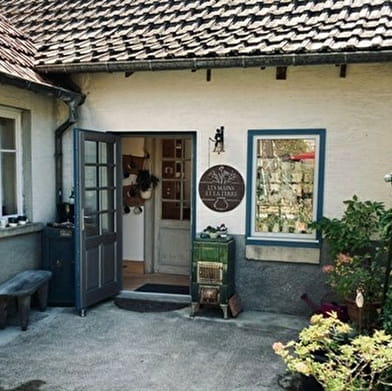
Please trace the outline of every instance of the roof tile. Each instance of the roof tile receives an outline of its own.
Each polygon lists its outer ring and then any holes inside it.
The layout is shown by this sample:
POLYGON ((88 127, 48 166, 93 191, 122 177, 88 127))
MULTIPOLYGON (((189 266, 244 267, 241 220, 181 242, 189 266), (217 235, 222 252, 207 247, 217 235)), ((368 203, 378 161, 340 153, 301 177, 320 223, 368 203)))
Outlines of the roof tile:
MULTIPOLYGON (((390 0, 193 0, 59 0, 14 0, 11 5, 9 0, 0 0, 0 11, 8 17, 12 23, 32 37, 36 45, 35 53, 38 64, 99 62, 181 58, 204 56, 218 56, 283 54, 391 49, 392 4, 390 0)), ((0 37, 0 45, 4 44, 0 37)))

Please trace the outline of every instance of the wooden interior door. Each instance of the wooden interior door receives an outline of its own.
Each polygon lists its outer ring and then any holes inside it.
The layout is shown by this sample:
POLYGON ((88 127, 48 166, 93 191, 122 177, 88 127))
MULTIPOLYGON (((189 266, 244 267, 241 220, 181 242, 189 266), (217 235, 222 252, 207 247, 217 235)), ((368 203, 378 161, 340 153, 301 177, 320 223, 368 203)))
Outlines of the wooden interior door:
POLYGON ((156 149, 157 153, 157 170, 161 179, 155 199, 155 214, 156 218, 155 243, 154 272, 185 275, 189 275, 191 259, 191 214, 192 196, 191 192, 192 176, 192 163, 193 145, 191 137, 175 137, 171 138, 157 139, 156 149))

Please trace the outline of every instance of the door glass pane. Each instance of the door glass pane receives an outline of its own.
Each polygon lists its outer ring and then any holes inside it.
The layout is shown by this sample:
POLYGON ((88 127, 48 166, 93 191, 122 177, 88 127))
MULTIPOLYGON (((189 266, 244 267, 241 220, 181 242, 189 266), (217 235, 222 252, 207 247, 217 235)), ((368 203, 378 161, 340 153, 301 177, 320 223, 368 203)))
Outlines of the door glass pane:
POLYGON ((96 166, 85 166, 85 186, 86 188, 97 187, 96 168, 96 166))
POLYGON ((189 204, 191 197, 190 190, 192 170, 191 166, 192 146, 192 139, 168 139, 162 141, 162 185, 161 189, 162 193, 162 219, 189 219, 190 209, 189 204), (187 211, 183 211, 184 205, 183 201, 187 201, 187 211), (166 202, 171 200, 175 200, 180 202, 166 202))
POLYGON ((174 178, 175 174, 175 162, 173 161, 164 161, 162 164, 162 177, 165 178, 174 178))
POLYGON ((114 207, 110 208, 110 200, 109 198, 112 191, 113 190, 101 190, 100 193, 100 208, 101 212, 103 210, 114 209, 112 208, 114 207))
POLYGON ((190 201, 191 197, 190 192, 190 181, 184 181, 183 184, 183 194, 182 199, 188 201, 190 201))
POLYGON ((162 154, 163 158, 174 158, 174 140, 172 139, 167 139, 162 141, 162 154))
POLYGON ((99 143, 99 163, 104 164, 106 164, 108 161, 108 156, 107 151, 108 147, 108 143, 100 142, 99 143))
POLYGON ((97 197, 97 191, 85 191, 85 210, 86 214, 96 213, 97 211, 98 200, 97 197))
POLYGON ((184 158, 187 159, 191 159, 192 151, 192 140, 190 139, 185 139, 184 142, 184 158))
POLYGON ((15 120, 6 118, 0 118, 0 149, 9 149, 14 150, 15 148, 15 120))
POLYGON ((85 232, 87 236, 93 236, 98 235, 98 215, 96 214, 85 214, 84 218, 84 222, 85 232))
POLYGON ((182 166, 180 161, 176 161, 175 166, 175 177, 177 178, 181 178, 182 176, 182 166))
POLYGON ((106 166, 102 167, 99 167, 99 185, 100 187, 104 187, 114 185, 111 183, 110 185, 108 182, 108 167, 106 166))
POLYGON ((183 220, 190 220, 190 210, 191 212, 190 202, 184 202, 183 207, 183 220))
POLYGON ((163 202, 162 205, 162 218, 165 219, 172 219, 179 220, 181 215, 180 214, 181 209, 180 207, 180 203, 172 202, 163 202))
POLYGON ((169 181, 162 181, 162 198, 165 199, 179 199, 178 195, 177 184, 179 182, 169 181))
POLYGON ((97 161, 97 145, 95 141, 85 141, 84 145, 85 149, 84 152, 85 156, 84 156, 86 164, 87 163, 96 163, 97 161))
POLYGON ((1 167, 2 189, 2 214, 4 215, 17 214, 17 197, 16 174, 16 153, 5 153, 1 153, 1 167))
POLYGON ((175 146, 176 150, 175 155, 176 158, 181 158, 182 156, 182 141, 181 139, 179 140, 175 140, 175 146))
POLYGON ((100 215, 101 221, 101 233, 114 232, 114 214, 112 213, 103 213, 100 215))
POLYGON ((191 162, 189 161, 185 161, 184 164, 184 169, 183 178, 187 180, 190 180, 191 176, 191 162))

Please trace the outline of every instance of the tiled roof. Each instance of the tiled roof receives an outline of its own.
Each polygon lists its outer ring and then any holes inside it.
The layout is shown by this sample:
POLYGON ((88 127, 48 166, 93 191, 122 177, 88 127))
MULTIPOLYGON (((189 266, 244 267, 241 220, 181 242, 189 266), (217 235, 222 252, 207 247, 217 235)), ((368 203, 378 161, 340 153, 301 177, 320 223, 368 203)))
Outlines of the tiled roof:
POLYGON ((36 50, 29 38, 8 23, 4 17, 0 15, 0 73, 4 75, 8 78, 19 79, 47 86, 51 86, 51 84, 45 80, 37 73, 33 69, 36 50))
POLYGON ((193 58, 218 58, 246 56, 355 52, 380 52, 392 49, 392 0, 384 0, 185 0, 12 0, 0 0, 0 10, 19 28, 33 38, 38 48, 37 64, 49 66, 53 64, 80 64, 193 58))

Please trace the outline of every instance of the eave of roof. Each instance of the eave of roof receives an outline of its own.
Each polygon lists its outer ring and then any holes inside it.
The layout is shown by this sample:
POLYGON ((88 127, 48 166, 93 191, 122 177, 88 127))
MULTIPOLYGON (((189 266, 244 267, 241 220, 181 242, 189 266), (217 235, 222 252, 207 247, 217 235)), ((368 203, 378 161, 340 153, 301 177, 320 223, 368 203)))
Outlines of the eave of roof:
POLYGON ((35 68, 40 72, 55 73, 109 72, 130 71, 154 71, 195 69, 232 68, 241 68, 283 66, 317 65, 328 64, 340 64, 371 63, 392 62, 392 49, 383 51, 324 53, 250 56, 192 58, 164 60, 153 59, 149 60, 121 61, 60 64, 39 65, 35 68))
POLYGON ((44 78, 34 70, 34 57, 36 50, 30 38, 11 25, 1 14, 0 17, 0 83, 6 84, 44 94, 56 97, 65 101, 81 100, 81 95, 72 91, 56 86, 44 78))
POLYGON ((83 95, 73 91, 67 89, 52 85, 35 82, 8 74, 0 72, 0 83, 10 85, 15 87, 24 89, 32 91, 38 93, 54 97, 61 100, 65 102, 78 102, 78 104, 83 101, 84 98, 83 95))

